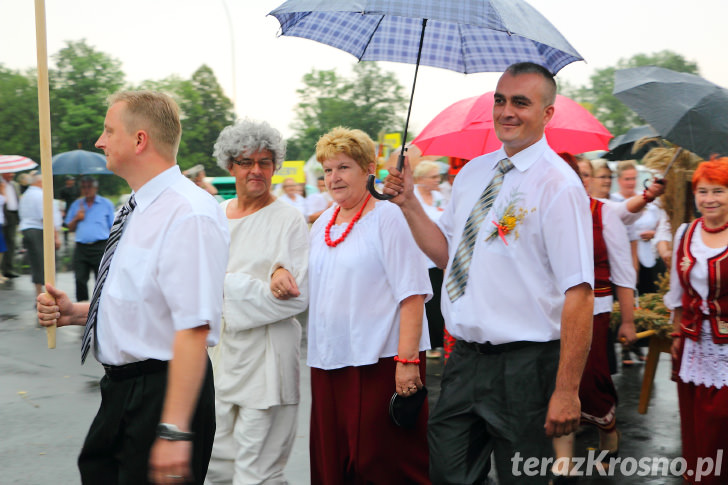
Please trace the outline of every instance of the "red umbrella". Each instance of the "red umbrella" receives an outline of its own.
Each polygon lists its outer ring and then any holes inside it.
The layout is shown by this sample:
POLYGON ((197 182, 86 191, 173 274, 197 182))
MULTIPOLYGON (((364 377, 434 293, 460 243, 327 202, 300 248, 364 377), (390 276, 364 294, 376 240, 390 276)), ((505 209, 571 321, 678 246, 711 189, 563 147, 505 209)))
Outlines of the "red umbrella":
MULTIPOLYGON (((479 96, 463 99, 449 106, 435 117, 412 142, 426 155, 452 156, 469 160, 485 153, 500 149, 501 143, 496 136, 492 115, 494 92, 491 91, 479 96)), ((557 152, 568 152, 574 154, 595 150, 607 150, 612 134, 587 110, 569 98, 557 94, 554 115, 545 128, 545 135, 550 146, 557 152)))

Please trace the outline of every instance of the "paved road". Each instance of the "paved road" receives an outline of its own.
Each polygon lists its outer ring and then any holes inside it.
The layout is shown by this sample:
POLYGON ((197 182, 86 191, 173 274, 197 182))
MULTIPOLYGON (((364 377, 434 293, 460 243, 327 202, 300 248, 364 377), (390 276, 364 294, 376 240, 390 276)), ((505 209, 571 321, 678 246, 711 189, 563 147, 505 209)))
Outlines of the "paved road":
MULTIPOLYGON (((92 359, 82 368, 79 355, 81 328, 58 329, 56 350, 47 349, 45 331, 36 326, 33 307, 34 291, 28 275, 0 285, 0 484, 44 485, 79 483, 75 461, 86 432, 99 404, 97 384, 102 374, 101 367, 92 359)), ((675 387, 668 379, 669 363, 667 355, 663 354, 655 383, 651 407, 647 416, 636 413, 643 366, 628 368, 614 378, 621 396, 618 418, 622 436, 621 457, 677 457, 680 451, 677 405, 675 387)), ((308 466, 308 420, 310 409, 310 380, 306 366, 302 364, 300 420, 292 456, 287 469, 287 477, 292 485, 309 485, 308 466)), ((580 483, 611 484, 678 484, 679 479, 659 476, 636 477, 616 477, 584 480, 580 483)), ((433 399, 438 397, 441 364, 430 362, 427 383, 433 399)), ((588 428, 577 438, 577 449, 584 455, 586 447, 596 443, 596 433, 588 428)), ((73 274, 61 272, 57 277, 58 287, 73 294, 73 274)))

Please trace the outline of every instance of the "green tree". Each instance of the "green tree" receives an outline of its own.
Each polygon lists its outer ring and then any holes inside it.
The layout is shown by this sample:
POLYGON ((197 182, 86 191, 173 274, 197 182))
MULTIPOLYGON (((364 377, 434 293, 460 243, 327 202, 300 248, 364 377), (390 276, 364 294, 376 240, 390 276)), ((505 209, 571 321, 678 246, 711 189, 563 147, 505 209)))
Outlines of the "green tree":
POLYGON ((677 71, 698 74, 698 67, 696 63, 687 60, 679 54, 668 50, 664 50, 653 54, 637 54, 628 59, 620 59, 615 67, 610 67, 596 70, 590 78, 590 85, 579 88, 574 88, 568 85, 562 85, 561 90, 564 94, 574 99, 591 110, 592 112, 605 126, 615 136, 622 134, 632 127, 646 123, 641 118, 612 94, 614 87, 614 75, 616 70, 621 69, 653 65, 677 71))
POLYGON ((208 176, 225 175, 225 172, 218 167, 215 160, 212 156, 213 146, 222 129, 236 121, 232 102, 224 93, 211 68, 204 65, 195 71, 188 81, 175 75, 159 81, 145 81, 139 88, 163 91, 172 96, 179 105, 181 113, 182 137, 178 154, 178 163, 183 170, 200 163, 204 165, 208 176))
POLYGON ((53 56, 57 68, 50 71, 49 77, 51 92, 51 119, 54 154, 76 149, 94 150, 94 145, 102 130, 107 105, 106 98, 123 87, 124 79, 120 61, 88 45, 85 40, 67 42, 66 46, 53 56))
POLYGON ((295 110, 296 118, 292 125, 294 136, 288 140, 287 159, 307 159, 312 153, 318 138, 334 127, 340 125, 363 130, 376 140, 380 131, 397 131, 402 129, 404 121, 401 115, 405 108, 407 100, 402 86, 392 72, 383 72, 376 63, 364 62, 354 65, 352 78, 343 78, 333 70, 322 71, 314 69, 305 75, 302 80, 304 87, 296 91, 301 100, 295 110))
POLYGON ((40 158, 38 121, 37 82, 35 72, 31 71, 25 74, 18 71, 8 69, 0 65, 0 117, 0 154, 15 154, 29 157, 39 162, 40 158))

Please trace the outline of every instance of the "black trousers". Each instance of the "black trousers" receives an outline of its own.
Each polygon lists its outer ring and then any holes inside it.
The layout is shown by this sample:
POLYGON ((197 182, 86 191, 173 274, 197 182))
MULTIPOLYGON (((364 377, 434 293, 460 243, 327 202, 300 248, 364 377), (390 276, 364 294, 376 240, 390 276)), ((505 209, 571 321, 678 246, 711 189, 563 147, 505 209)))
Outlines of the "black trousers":
POLYGON ((490 456, 493 451, 500 485, 547 484, 549 480, 547 474, 532 475, 524 473, 523 460, 530 458, 548 458, 553 456, 552 440, 544 434, 544 425, 549 401, 554 388, 560 353, 560 341, 533 344, 526 347, 488 356, 476 350, 469 343, 458 340, 444 369, 439 400, 430 415, 428 426, 428 440, 430 452, 430 477, 433 484, 483 484, 490 467, 490 456))
MULTIPOLYGON (((78 459, 78 464, 83 485, 138 485, 147 483, 149 453, 156 438, 156 428, 160 420, 166 390, 167 374, 165 370, 126 379, 114 380, 105 375, 100 382, 102 399, 100 408, 91 426, 78 459)), ((211 454, 215 430, 214 389, 212 367, 208 358, 206 375, 192 422, 191 430, 195 433, 191 466, 195 484, 203 484, 211 454)))
POLYGON ((107 240, 102 240, 90 244, 80 243, 76 243, 73 264, 75 276, 76 292, 76 297, 77 301, 89 301, 88 281, 91 271, 97 278, 99 265, 103 256, 107 240))
POLYGON ((4 209, 5 221, 2 228, 6 244, 7 250, 0 266, 0 271, 4 274, 14 273, 14 262, 16 247, 16 234, 19 221, 18 211, 11 211, 4 209))
POLYGON ((443 279, 443 270, 436 267, 428 269, 433 293, 433 297, 425 305, 431 347, 434 349, 439 347, 443 347, 444 321, 441 311, 441 294, 443 279))

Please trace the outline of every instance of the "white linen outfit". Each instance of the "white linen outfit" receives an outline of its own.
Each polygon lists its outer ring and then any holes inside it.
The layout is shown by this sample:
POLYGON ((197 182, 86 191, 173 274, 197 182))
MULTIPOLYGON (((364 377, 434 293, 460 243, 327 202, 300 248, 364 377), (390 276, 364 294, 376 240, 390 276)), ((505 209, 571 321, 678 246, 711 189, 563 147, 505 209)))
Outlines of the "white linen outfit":
MULTIPOLYGON (((684 338, 684 348, 679 373, 679 377, 682 382, 720 389, 728 384, 728 345, 714 343, 712 336, 712 331, 708 318, 702 320, 699 340, 695 341, 690 338, 684 338)), ((703 300, 701 307, 705 315, 709 315, 706 299, 708 295, 708 260, 725 251, 725 247, 713 248, 706 246, 702 239, 702 230, 697 226, 691 242, 690 250, 695 259, 695 265, 690 272, 690 283, 703 300)), ((678 276, 677 267, 679 263, 676 258, 677 251, 684 233, 688 225, 683 223, 678 229, 674 238, 670 282, 670 289, 663 298, 666 307, 672 310, 682 306, 683 289, 678 276)))
MULTIPOLYGON (((453 303, 449 298, 442 297, 442 309, 448 331, 457 339, 470 342, 500 344, 516 341, 549 342, 560 338, 561 314, 566 290, 583 283, 594 284, 593 244, 592 223, 588 199, 581 182, 571 168, 549 147, 543 139, 509 158, 515 167, 507 173, 497 197, 482 223, 474 248, 465 293, 453 303), (505 238, 508 245, 498 236, 489 239, 509 202, 525 212, 525 216, 505 238)), ((451 199, 437 224, 448 241, 449 258, 445 277, 447 281, 466 221, 486 183, 493 178, 499 161, 507 157, 502 147, 498 151, 475 158, 465 165, 455 180, 451 199)))
MULTIPOLYGON (((211 351, 215 378, 217 429, 206 483, 265 484, 286 484, 283 472, 292 448, 296 429, 299 398, 299 366, 301 326, 294 316, 305 310, 308 304, 308 228, 299 211, 277 199, 267 206, 245 217, 228 220, 231 239, 230 254, 224 286, 223 329, 219 345, 211 351), (286 268, 295 279, 301 295, 288 300, 278 300, 270 291, 271 274, 279 267, 286 268)), ((221 203, 223 210, 237 198, 221 203)))
MULTIPOLYGON (((413 295, 426 295, 426 301, 433 295, 426 267, 425 257, 416 244, 398 207, 388 202, 377 202, 374 208, 359 220, 343 242, 334 248, 327 247, 324 237, 325 229, 333 214, 334 206, 327 209, 312 226, 310 237, 309 284, 311 293, 309 316, 308 351, 308 366, 326 370, 374 364, 381 358, 392 357, 398 353, 400 322, 400 302, 413 295)), ((423 314, 422 334, 419 344, 419 351, 430 349, 426 318, 423 314)), ((333 241, 339 238, 349 224, 332 225, 330 236, 333 241)))

